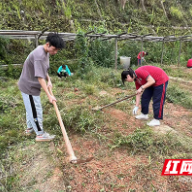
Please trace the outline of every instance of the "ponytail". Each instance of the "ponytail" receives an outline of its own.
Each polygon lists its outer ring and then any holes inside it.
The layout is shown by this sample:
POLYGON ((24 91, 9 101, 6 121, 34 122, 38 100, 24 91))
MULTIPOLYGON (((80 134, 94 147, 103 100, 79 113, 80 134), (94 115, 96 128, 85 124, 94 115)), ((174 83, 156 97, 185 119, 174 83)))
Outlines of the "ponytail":
MULTIPOLYGON (((125 80, 127 77, 127 75, 130 75, 131 78, 134 78, 133 74, 134 75, 135 75, 136 78, 137 76, 134 71, 135 70, 133 70, 130 68, 129 67, 127 71, 123 71, 121 74, 121 78, 124 85, 125 80)), ((136 80, 135 78, 134 81, 136 80)))

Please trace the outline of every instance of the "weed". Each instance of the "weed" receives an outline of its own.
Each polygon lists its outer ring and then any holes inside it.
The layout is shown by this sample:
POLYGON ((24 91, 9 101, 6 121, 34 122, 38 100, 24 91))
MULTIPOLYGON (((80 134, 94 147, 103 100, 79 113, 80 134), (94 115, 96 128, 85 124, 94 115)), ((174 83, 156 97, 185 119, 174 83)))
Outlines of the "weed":
POLYGON ((140 129, 136 129, 133 134, 126 136, 122 136, 121 134, 117 134, 114 143, 115 144, 111 146, 111 149, 122 146, 126 146, 132 155, 133 154, 140 153, 146 151, 151 154, 152 157, 165 156, 171 155, 177 150, 181 150, 183 146, 182 145, 180 141, 176 138, 174 138, 171 134, 167 134, 163 136, 155 136, 157 137, 152 136, 152 134, 151 130, 147 129, 142 130, 140 129))
POLYGON ((118 135, 114 142, 115 145, 111 148, 122 146, 120 145, 125 145, 129 147, 131 149, 131 153, 136 154, 134 153, 140 152, 147 149, 150 145, 152 142, 150 138, 151 134, 152 133, 148 130, 145 131, 140 129, 136 129, 133 134, 129 135, 125 137, 120 136, 119 138, 118 135))
POLYGON ((96 87, 93 85, 86 85, 84 88, 86 94, 89 95, 93 95, 96 91, 96 87))
POLYGON ((66 93, 65 96, 66 99, 73 99, 77 97, 79 97, 73 92, 68 92, 70 93, 66 93))

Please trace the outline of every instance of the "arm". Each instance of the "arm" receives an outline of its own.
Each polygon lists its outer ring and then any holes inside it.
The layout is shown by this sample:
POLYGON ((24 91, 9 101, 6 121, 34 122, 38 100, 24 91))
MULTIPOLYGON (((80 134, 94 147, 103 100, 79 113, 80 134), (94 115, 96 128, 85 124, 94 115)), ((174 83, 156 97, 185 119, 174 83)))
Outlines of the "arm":
POLYGON ((141 59, 145 56, 143 56, 143 52, 142 50, 139 54, 139 56, 141 59))
POLYGON ((140 55, 141 60, 145 61, 145 58, 144 58, 146 54, 146 52, 141 52, 140 55))
POLYGON ((62 67, 61 65, 58 69, 57 73, 60 73, 62 71, 62 67))
POLYGON ((47 74, 46 78, 47 76, 47 86, 51 88, 52 90, 52 85, 51 80, 48 74, 47 74))
POLYGON ((43 78, 39 77, 38 76, 38 80, 41 86, 47 95, 50 102, 51 103, 54 101, 56 101, 55 97, 51 95, 50 94, 47 87, 46 82, 43 78))
POLYGON ((136 97, 136 106, 139 107, 141 97, 141 93, 139 94, 137 94, 136 97))
POLYGON ((146 80, 147 82, 138 89, 137 92, 139 94, 143 92, 143 90, 153 85, 155 82, 154 78, 150 75, 149 75, 146 80))
POLYGON ((139 109, 140 100, 141 98, 141 94, 142 93, 136 95, 136 104, 133 110, 133 115, 136 115, 137 113, 138 108, 139 109))
POLYGON ((142 57, 140 58, 144 61, 146 61, 144 57, 142 57))

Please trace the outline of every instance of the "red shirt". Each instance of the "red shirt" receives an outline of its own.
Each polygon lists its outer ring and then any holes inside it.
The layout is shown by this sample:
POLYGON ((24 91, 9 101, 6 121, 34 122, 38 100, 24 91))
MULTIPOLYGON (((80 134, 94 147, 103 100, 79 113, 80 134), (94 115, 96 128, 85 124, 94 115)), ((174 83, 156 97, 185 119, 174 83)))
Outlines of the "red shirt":
POLYGON ((137 76, 135 83, 136 87, 136 89, 138 89, 147 82, 146 80, 149 75, 151 75, 155 81, 155 84, 151 85, 154 86, 158 86, 168 81, 169 79, 169 77, 167 75, 161 68, 153 66, 141 66, 143 67, 139 67, 136 71, 135 69, 135 72, 137 76))
POLYGON ((141 53, 140 51, 137 57, 138 59, 142 59, 140 58, 145 56, 145 52, 143 50, 141 53))
POLYGON ((189 59, 187 63, 187 67, 192 67, 192 59, 189 59))

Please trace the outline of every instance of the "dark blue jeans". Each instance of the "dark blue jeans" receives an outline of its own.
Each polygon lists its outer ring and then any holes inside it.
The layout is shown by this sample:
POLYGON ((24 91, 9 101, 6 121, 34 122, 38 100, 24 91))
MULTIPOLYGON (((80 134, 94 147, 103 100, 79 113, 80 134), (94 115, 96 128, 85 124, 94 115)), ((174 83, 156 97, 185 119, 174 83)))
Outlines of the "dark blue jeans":
POLYGON ((138 66, 141 66, 141 59, 138 59, 138 66))
POLYGON ((168 82, 169 81, 165 82, 165 83, 155 87, 152 86, 147 88, 142 95, 141 102, 142 110, 140 111, 144 114, 148 114, 149 110, 149 103, 152 97, 153 97, 153 108, 154 118, 157 119, 163 119, 163 109, 166 96, 166 93, 168 82))

